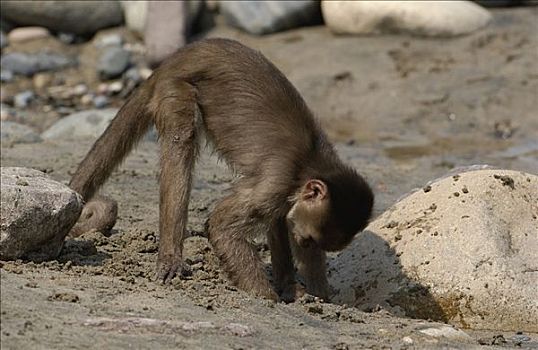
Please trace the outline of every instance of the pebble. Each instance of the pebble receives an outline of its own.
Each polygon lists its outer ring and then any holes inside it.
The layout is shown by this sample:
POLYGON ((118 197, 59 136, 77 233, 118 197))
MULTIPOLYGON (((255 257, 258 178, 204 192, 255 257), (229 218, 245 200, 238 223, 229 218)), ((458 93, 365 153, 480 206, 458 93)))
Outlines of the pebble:
POLYGON ((87 93, 88 89, 88 87, 84 84, 77 84, 73 89, 73 94, 77 96, 81 96, 87 93))
POLYGON ((96 108, 101 109, 105 107, 109 104, 109 101, 107 97, 103 95, 97 95, 99 96, 95 96, 93 100, 93 103, 96 108))
POLYGON ((10 82, 13 80, 14 76, 13 72, 9 70, 5 70, 4 69, 0 70, 0 81, 3 82, 10 82))
POLYGON ((33 85, 36 90, 40 90, 42 89, 51 83, 52 79, 53 78, 49 75, 44 73, 38 73, 34 75, 33 80, 33 85))
POLYGON ((32 54, 17 52, 13 52, 2 55, 1 64, 1 68, 4 70, 8 70, 17 75, 31 76, 38 72, 47 71, 53 71, 65 68, 76 64, 76 61, 60 54, 47 52, 41 52, 32 54))
POLYGON ((99 48, 101 48, 109 46, 114 46, 118 47, 122 46, 123 42, 123 38, 118 34, 109 34, 101 37, 95 42, 95 46, 99 48))
POLYGON ((122 91, 124 86, 122 82, 121 81, 117 81, 108 85, 107 91, 111 94, 116 94, 122 91))
POLYGON ((42 38, 50 37, 50 33, 47 29, 43 27, 32 26, 30 27, 22 27, 16 28, 9 32, 8 36, 9 42, 14 43, 18 43, 33 40, 44 39, 42 38))
POLYGON ((26 90, 14 96, 14 103, 15 107, 21 108, 25 108, 31 103, 35 96, 33 92, 30 90, 26 90))
POLYGON ((140 83, 142 80, 142 76, 139 71, 138 68, 134 67, 130 68, 124 73, 124 78, 128 80, 132 81, 135 83, 140 83))
POLYGON ((102 54, 99 60, 97 70, 99 76, 102 80, 106 80, 116 78, 120 76, 128 67, 130 63, 130 53, 122 48, 116 47, 107 47, 102 54))
POLYGON ((86 94, 82 96, 80 101, 83 105, 87 106, 93 103, 94 95, 90 93, 91 94, 86 94))
POLYGON ((61 32, 57 34, 58 41, 59 39, 62 43, 67 44, 69 45, 74 43, 77 41, 77 37, 76 35, 72 33, 61 32))

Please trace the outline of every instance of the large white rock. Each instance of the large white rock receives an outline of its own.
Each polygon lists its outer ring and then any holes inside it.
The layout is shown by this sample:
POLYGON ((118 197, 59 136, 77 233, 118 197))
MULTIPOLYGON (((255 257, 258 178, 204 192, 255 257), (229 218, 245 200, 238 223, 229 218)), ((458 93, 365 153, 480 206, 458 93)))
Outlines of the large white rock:
POLYGON ((322 14, 326 24, 334 33, 345 34, 407 33, 422 36, 455 36, 470 33, 486 25, 491 19, 489 12, 473 2, 467 1, 342 1, 322 0, 322 14))
POLYGON ((82 200, 78 194, 64 185, 50 179, 42 172, 31 169, 15 167, 1 167, 1 180, 0 259, 4 260, 21 258, 26 257, 38 259, 51 259, 57 257, 61 250, 65 237, 78 218, 82 209, 82 200))
POLYGON ((438 180, 401 200, 375 220, 342 252, 330 262, 331 285, 337 290, 334 300, 364 309, 370 309, 380 305, 397 314, 445 321, 461 327, 534 332, 538 332, 538 176, 515 171, 486 169, 466 172, 438 180))

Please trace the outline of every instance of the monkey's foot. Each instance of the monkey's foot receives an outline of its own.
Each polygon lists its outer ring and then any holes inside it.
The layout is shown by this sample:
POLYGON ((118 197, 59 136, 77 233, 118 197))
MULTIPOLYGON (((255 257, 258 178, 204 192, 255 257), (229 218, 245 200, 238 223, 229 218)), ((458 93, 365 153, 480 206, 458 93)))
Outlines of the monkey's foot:
POLYGON ((303 286, 299 283, 292 283, 294 284, 290 284, 281 290, 279 294, 280 298, 280 301, 282 301, 286 303, 290 303, 300 298, 305 294, 306 294, 306 290, 304 286, 303 286))
POLYGON ((154 281, 161 281, 165 284, 170 283, 173 278, 177 275, 183 277, 190 276, 192 273, 190 266, 183 262, 182 257, 172 256, 168 255, 168 256, 158 258, 156 272, 154 281))

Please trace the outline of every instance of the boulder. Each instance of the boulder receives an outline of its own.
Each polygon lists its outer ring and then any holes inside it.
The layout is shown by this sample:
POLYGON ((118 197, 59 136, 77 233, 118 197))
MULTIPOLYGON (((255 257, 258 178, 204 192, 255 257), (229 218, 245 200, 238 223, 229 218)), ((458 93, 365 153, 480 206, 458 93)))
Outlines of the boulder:
POLYGON ((78 218, 82 209, 82 201, 80 196, 66 186, 50 179, 44 173, 32 169, 13 167, 1 167, 1 204, 0 259, 5 260, 24 258, 40 260, 53 259, 59 255, 65 237, 78 218))
POLYGON ((0 138, 2 146, 11 145, 21 143, 34 143, 41 142, 42 140, 38 133, 31 128, 25 125, 14 122, 8 121, 1 121, 0 134, 0 138))
POLYGON ((306 1, 223 1, 219 2, 220 10, 223 15, 230 24, 239 28, 249 33, 258 35, 272 33, 305 25, 317 23, 321 23, 320 6, 318 1, 312 0, 306 1))
POLYGON ((485 26, 491 19, 490 13, 475 3, 468 1, 446 1, 432 2, 410 1, 329 1, 323 0, 321 5, 323 17, 326 24, 332 32, 339 34, 368 34, 391 33, 405 33, 419 36, 438 37, 451 37, 470 33, 485 26))
POLYGON ((338 291, 333 299, 337 302, 351 304, 363 309, 372 309, 380 305, 394 313, 411 317, 444 321, 464 328, 538 332, 538 176, 517 171, 484 169, 465 172, 437 180, 399 201, 369 225, 350 245, 330 262, 331 285, 338 291))
POLYGON ((123 21, 123 15, 121 7, 118 1, 2 1, 2 18, 20 26, 28 25, 33 26, 41 26, 56 32, 64 32, 85 35, 93 34, 100 29, 113 26, 121 25, 123 21))
POLYGON ((36 73, 44 71, 54 71, 66 68, 77 64, 76 60, 72 59, 60 54, 47 52, 41 52, 33 54, 17 52, 13 52, 2 55, 2 57, 0 65, 2 70, 10 71, 13 73, 18 75, 31 76, 36 73))
POLYGON ((88 110, 75 113, 61 119, 42 133, 41 137, 46 140, 63 139, 73 139, 88 138, 95 139, 101 135, 115 116, 118 110, 116 109, 99 109, 97 110, 88 110))

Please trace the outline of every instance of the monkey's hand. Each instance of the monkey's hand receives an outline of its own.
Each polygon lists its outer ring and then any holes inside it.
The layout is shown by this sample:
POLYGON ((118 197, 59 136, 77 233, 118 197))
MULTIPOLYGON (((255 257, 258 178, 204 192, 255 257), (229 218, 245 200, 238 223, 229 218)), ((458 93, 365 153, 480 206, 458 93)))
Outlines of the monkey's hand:
POLYGON ((182 257, 177 255, 171 255, 159 254, 157 262, 157 266, 156 270, 155 281, 161 281, 165 284, 170 283, 173 278, 177 275, 183 277, 190 276, 192 273, 190 266, 183 262, 182 257))

